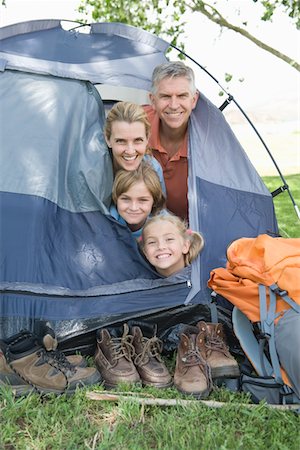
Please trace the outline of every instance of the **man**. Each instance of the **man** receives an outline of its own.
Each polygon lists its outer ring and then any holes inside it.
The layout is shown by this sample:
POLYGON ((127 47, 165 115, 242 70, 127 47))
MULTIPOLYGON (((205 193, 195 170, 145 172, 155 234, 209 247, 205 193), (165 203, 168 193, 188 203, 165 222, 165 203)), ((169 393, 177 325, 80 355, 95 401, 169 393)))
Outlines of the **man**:
POLYGON ((156 67, 153 72, 152 79, 152 86, 150 96, 151 106, 144 106, 151 124, 151 133, 149 144, 153 152, 153 156, 159 161, 163 169, 164 176, 167 192, 167 207, 170 211, 184 219, 188 219, 187 183, 188 171, 188 162, 187 158, 188 142, 188 123, 191 112, 195 108, 199 95, 195 85, 193 70, 181 62, 167 62, 156 67))

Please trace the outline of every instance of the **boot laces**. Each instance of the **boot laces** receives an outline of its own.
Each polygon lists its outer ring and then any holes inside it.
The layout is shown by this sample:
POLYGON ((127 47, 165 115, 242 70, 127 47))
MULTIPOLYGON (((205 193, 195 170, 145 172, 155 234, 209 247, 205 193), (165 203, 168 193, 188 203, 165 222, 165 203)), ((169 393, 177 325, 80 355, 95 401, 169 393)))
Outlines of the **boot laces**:
POLYGON ((181 359, 186 364, 184 365, 189 367, 199 365, 204 366, 206 363, 200 352, 198 348, 190 348, 184 355, 181 359))
POLYGON ((185 367, 188 367, 199 366, 203 373, 206 379, 207 384, 209 389, 211 389, 213 385, 211 371, 211 367, 209 366, 204 358, 198 348, 190 348, 186 354, 181 358, 184 363, 185 367))
POLYGON ((132 343, 133 339, 133 336, 128 335, 124 335, 120 338, 111 338, 111 343, 112 357, 113 365, 115 365, 119 359, 123 358, 123 357, 129 361, 131 361, 134 355, 135 351, 134 347, 132 343))
POLYGON ((141 365, 147 363, 151 357, 156 359, 160 362, 162 362, 161 354, 163 346, 162 341, 158 338, 155 336, 148 338, 150 339, 143 337, 142 341, 143 345, 143 348, 141 353, 136 355, 134 362, 137 365, 141 365))
POLYGON ((56 350, 52 350, 54 351, 50 351, 46 352, 46 354, 47 362, 55 367, 60 370, 69 374, 70 372, 73 376, 75 374, 77 370, 75 366, 71 364, 63 352, 56 350))
POLYGON ((225 356, 230 357, 229 349, 222 338, 223 337, 213 334, 215 335, 208 336, 205 345, 208 351, 212 352, 213 351, 217 351, 224 354, 225 356))

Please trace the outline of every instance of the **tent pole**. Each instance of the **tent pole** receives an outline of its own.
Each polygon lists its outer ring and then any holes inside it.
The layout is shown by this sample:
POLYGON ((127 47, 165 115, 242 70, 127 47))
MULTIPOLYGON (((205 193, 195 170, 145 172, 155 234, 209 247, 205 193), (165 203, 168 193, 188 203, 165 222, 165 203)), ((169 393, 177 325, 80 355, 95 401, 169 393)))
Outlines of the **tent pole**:
POLYGON ((287 190, 297 216, 300 222, 300 212, 287 183, 271 152, 263 139, 257 129, 252 122, 246 113, 241 107, 232 95, 226 91, 226 90, 212 74, 204 67, 194 59, 188 55, 183 51, 172 44, 169 45, 176 50, 198 66, 202 70, 211 78, 217 83, 224 93, 228 96, 224 103, 220 106, 219 110, 223 111, 225 107, 233 101, 242 114, 246 119, 258 137, 271 159, 283 183, 283 186, 279 188, 272 193, 272 196, 274 196, 286 190, 287 190))

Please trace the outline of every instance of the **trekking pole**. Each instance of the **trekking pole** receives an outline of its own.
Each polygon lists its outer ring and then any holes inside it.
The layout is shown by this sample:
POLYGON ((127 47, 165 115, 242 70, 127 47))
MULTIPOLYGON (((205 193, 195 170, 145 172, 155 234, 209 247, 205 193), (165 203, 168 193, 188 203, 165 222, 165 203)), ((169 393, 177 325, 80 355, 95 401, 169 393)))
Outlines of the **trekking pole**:
POLYGON ((219 108, 222 112, 233 100, 233 102, 248 122, 254 131, 269 155, 282 181, 283 185, 271 193, 272 197, 274 197, 284 191, 287 190, 297 216, 300 222, 300 211, 295 201, 287 183, 283 175, 272 154, 265 142, 255 126, 249 117, 246 113, 231 94, 226 91, 226 90, 212 74, 203 66, 194 59, 188 55, 183 51, 172 44, 169 45, 176 50, 198 66, 202 70, 211 78, 217 83, 222 90, 227 96, 227 98, 219 108))

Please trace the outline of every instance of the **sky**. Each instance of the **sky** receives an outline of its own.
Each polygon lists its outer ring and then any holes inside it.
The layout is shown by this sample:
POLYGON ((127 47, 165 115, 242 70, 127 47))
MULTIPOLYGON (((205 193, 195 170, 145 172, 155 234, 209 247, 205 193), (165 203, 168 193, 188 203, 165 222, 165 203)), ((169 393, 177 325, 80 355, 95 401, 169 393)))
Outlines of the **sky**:
MULTIPOLYGON (((193 13, 188 16, 188 24, 185 31, 186 37, 186 53, 196 60, 210 72, 228 92, 232 94, 245 110, 262 105, 268 104, 276 108, 284 101, 293 105, 293 115, 297 109, 296 105, 300 106, 300 84, 299 73, 277 58, 260 49, 255 45, 232 31, 225 30, 220 34, 220 27, 207 19, 199 13, 193 13), (224 81, 225 72, 232 74, 233 78, 229 84, 224 81), (238 79, 245 79, 241 83, 238 79)), ((218 6, 227 13, 234 12, 234 8, 242 4, 243 18, 248 21, 249 31, 265 42, 299 61, 300 57, 300 45, 299 32, 293 29, 283 14, 277 16, 273 24, 263 23, 257 19, 257 9, 260 5, 250 0, 218 0, 218 6)), ((5 26, 13 23, 36 19, 48 18, 56 18, 73 20, 80 19, 80 14, 76 11, 81 0, 6 0, 6 7, 0 6, 0 26, 5 26)), ((204 92, 212 101, 222 103, 223 99, 218 96, 220 89, 207 75, 191 62, 187 62, 195 71, 198 89, 204 92)), ((235 21, 233 13, 231 18, 235 21)))

